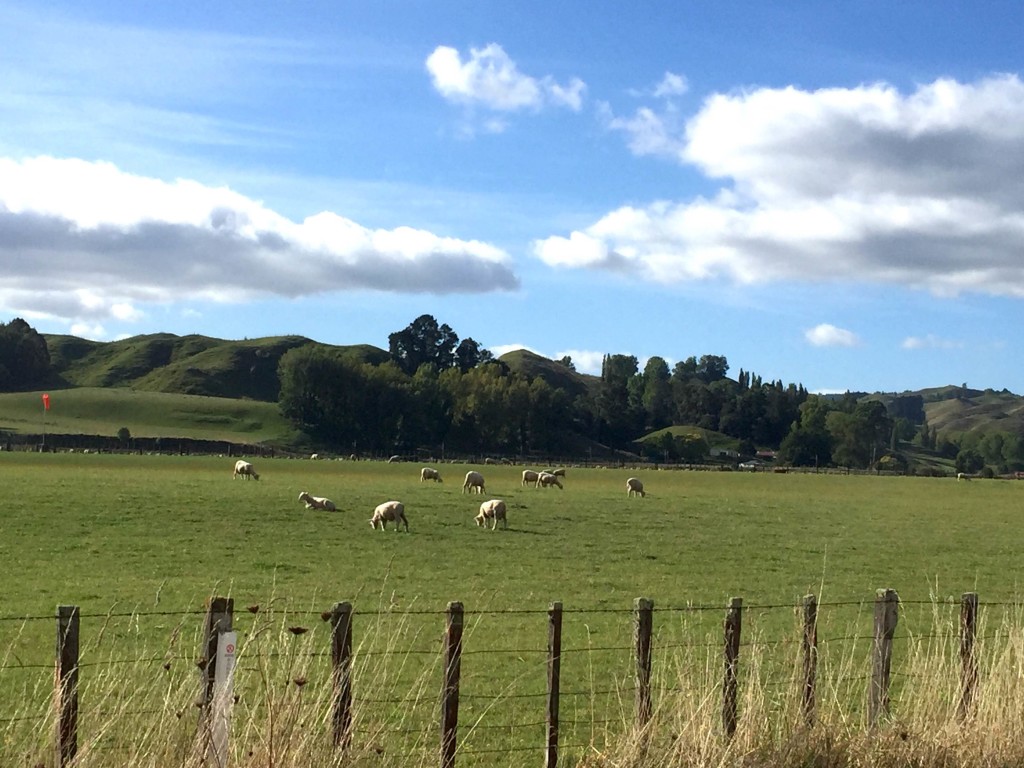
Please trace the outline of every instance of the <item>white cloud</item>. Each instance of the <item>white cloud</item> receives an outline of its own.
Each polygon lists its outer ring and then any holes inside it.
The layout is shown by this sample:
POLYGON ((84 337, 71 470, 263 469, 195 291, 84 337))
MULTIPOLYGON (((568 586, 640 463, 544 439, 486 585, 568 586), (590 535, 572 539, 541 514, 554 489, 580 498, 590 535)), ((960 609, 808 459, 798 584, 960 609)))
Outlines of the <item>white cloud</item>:
POLYGON ((821 347, 854 347, 860 344, 859 338, 852 332, 824 322, 808 330, 804 334, 805 338, 811 345, 821 347))
POLYGON ((682 95, 688 91, 689 85, 685 76, 667 71, 658 85, 654 88, 653 95, 660 98, 682 95))
POLYGON ((272 295, 291 297, 361 289, 406 293, 475 293, 518 288, 518 281, 503 250, 481 241, 453 239, 410 227, 372 230, 333 212, 321 212, 298 223, 230 189, 209 187, 187 179, 170 182, 128 174, 107 163, 41 157, 19 161, 0 158, 0 267, 5 278, 0 286, 0 306, 8 313, 63 319, 96 328, 102 320, 137 321, 144 314, 138 305, 198 299, 231 302, 272 295))
POLYGON ((535 242, 534 254, 552 266, 628 271, 643 279, 665 283, 715 279, 744 283, 778 281, 836 281, 896 284, 950 296, 965 292, 1024 297, 1024 262, 1020 257, 1024 221, 1024 82, 1009 74, 967 84, 942 79, 905 94, 886 84, 806 91, 791 87, 712 95, 685 124, 677 113, 643 108, 627 119, 605 114, 608 128, 623 131, 635 154, 664 156, 721 181, 717 193, 685 201, 662 201, 614 210, 583 230, 535 242))
POLYGON ((509 352, 520 350, 525 350, 543 356, 541 352, 536 349, 524 344, 512 343, 511 344, 495 345, 488 348, 496 359, 509 352))
POLYGON ((930 334, 923 337, 918 337, 910 336, 904 339, 900 347, 907 350, 930 349, 939 349, 944 350, 964 348, 964 342, 943 338, 930 334))
POLYGON ((500 45, 492 43, 482 48, 472 48, 465 62, 458 50, 447 46, 439 46, 427 57, 426 66, 435 89, 447 100, 463 104, 477 104, 496 111, 510 112, 525 109, 539 109, 548 104, 579 111, 586 87, 580 78, 574 78, 564 85, 560 85, 550 75, 538 79, 522 73, 500 45))
POLYGON ((568 349, 556 352, 553 358, 557 360, 569 355, 577 372, 594 375, 600 375, 604 358, 607 353, 589 350, 568 349))

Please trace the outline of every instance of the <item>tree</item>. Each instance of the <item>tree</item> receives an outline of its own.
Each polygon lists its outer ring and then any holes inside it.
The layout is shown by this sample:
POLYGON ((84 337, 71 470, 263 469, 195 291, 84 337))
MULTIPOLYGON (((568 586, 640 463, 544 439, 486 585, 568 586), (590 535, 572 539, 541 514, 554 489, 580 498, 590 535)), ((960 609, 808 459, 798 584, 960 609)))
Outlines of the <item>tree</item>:
POLYGON ((406 374, 412 375, 423 363, 433 363, 441 372, 456 365, 455 353, 458 337, 447 324, 439 325, 434 317, 424 313, 403 330, 389 335, 389 351, 392 358, 406 374))
POLYGON ((637 375, 638 361, 634 355, 604 355, 597 400, 597 414, 601 424, 602 433, 601 438, 614 445, 623 445, 636 435, 642 423, 642 414, 639 410, 639 404, 630 400, 630 384, 637 375))
POLYGON ((122 426, 117 432, 117 437, 119 442, 123 448, 127 448, 131 439, 131 434, 129 428, 122 426))
POLYGON ((725 356, 711 355, 703 355, 698 362, 696 374, 700 378, 706 383, 711 383, 725 378, 729 367, 728 362, 725 356))
POLYGON ((973 449, 962 449, 956 456, 955 463, 956 471, 969 474, 973 474, 981 470, 985 465, 984 457, 977 451, 973 449))
POLYGON ((831 410, 829 403, 825 398, 814 396, 809 398, 800 406, 798 420, 793 422, 789 432, 783 440, 780 446, 778 457, 781 462, 795 466, 825 466, 832 462, 832 437, 827 427, 827 420, 831 410))
POLYGON ((564 355, 558 362, 566 367, 572 371, 576 371, 576 367, 570 355, 564 355))
POLYGON ((49 350, 44 338, 22 318, 16 318, 6 324, 0 324, 0 391, 23 391, 44 385, 52 372, 49 350))
POLYGON ((646 364, 642 378, 642 402, 646 415, 646 427, 650 432, 671 425, 672 409, 672 397, 670 373, 666 361, 660 357, 651 357, 646 364))
POLYGON ((455 364, 461 372, 465 372, 485 362, 488 362, 494 358, 491 352, 481 347, 476 341, 471 338, 466 338, 459 343, 454 352, 454 358, 455 364))

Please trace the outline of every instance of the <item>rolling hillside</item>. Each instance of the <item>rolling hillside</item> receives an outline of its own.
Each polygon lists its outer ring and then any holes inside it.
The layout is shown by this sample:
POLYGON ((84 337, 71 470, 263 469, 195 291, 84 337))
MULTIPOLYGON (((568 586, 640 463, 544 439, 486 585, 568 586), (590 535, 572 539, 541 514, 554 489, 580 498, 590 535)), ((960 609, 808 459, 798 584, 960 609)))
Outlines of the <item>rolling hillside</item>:
MULTIPOLYGON (((298 437, 280 418, 275 405, 279 394, 278 366, 282 356, 291 349, 318 342, 298 335, 228 341, 200 335, 179 336, 161 333, 137 336, 112 342, 97 342, 67 335, 45 335, 55 375, 48 388, 69 391, 60 395, 61 404, 75 403, 75 418, 60 426, 74 432, 85 431, 109 434, 126 425, 136 434, 185 434, 192 432, 214 435, 219 439, 292 441, 298 437), (200 404, 203 397, 215 400, 213 404, 200 404)), ((966 432, 995 430, 1024 435, 1024 398, 1008 391, 978 390, 960 386, 945 386, 910 392, 862 394, 889 404, 898 398, 920 397, 929 425, 942 435, 954 438, 966 432)), ((593 393, 600 380, 596 376, 579 373, 561 363, 520 348, 498 358, 513 372, 540 378, 574 398, 593 393)), ((24 393, 0 396, 0 428, 20 432, 37 432, 38 401, 24 393)), ((379 364, 389 359, 388 351, 371 345, 331 347, 357 361, 379 364)), ((69 418, 69 413, 54 414, 54 418, 69 418)))

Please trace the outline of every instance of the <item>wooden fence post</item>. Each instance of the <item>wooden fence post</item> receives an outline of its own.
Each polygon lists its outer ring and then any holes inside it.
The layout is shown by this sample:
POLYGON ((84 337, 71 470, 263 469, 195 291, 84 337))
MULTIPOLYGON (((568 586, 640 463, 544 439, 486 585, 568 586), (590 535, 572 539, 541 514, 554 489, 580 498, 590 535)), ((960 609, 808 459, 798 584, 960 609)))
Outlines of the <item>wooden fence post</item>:
POLYGON ((874 726, 889 712, 889 688, 891 676, 891 667, 893 639, 898 619, 898 606, 899 600, 897 592, 891 589, 879 589, 876 593, 874 615, 872 666, 868 712, 869 724, 874 726))
POLYGON ((77 728, 79 707, 78 690, 79 666, 79 646, 80 612, 78 606, 59 606, 57 622, 55 686, 57 721, 57 740, 56 751, 57 765, 61 768, 71 765, 77 754, 77 728))
POLYGON ((722 715, 723 727, 726 735, 731 737, 736 732, 738 717, 738 664, 742 623, 742 598, 733 596, 730 600, 724 624, 724 670, 722 715))
POLYGON ((809 727, 814 726, 816 705, 816 671, 818 654, 817 621, 817 600, 815 594, 808 594, 803 599, 803 630, 802 643, 803 677, 802 708, 805 724, 809 727))
POLYGON ((645 598, 635 598, 634 639, 636 670, 635 669, 636 683, 635 710, 637 727, 642 729, 649 723, 652 713, 651 680, 652 658, 653 610, 654 604, 652 600, 645 598))
POLYGON ((233 598, 213 597, 208 602, 204 623, 202 655, 199 661, 202 678, 199 704, 200 708, 199 735, 201 740, 204 762, 209 758, 212 742, 214 719, 213 707, 216 679, 216 669, 219 635, 233 630, 233 598))
POLYGON ((457 741, 457 734, 459 699, 459 685, 461 669, 462 640, 464 621, 464 610, 462 602, 448 602, 446 617, 446 625, 444 643, 444 676, 441 706, 441 768, 453 768, 455 764, 457 741))
POLYGON ((339 602, 332 607, 330 618, 332 633, 331 647, 333 694, 332 707, 333 744, 336 748, 347 749, 351 742, 352 706, 352 684, 351 669, 352 647, 352 604, 348 602, 339 602))
POLYGON ((958 715, 961 722, 966 721, 970 714, 972 707, 978 675, 978 666, 975 651, 975 642, 977 631, 977 621, 978 597, 977 593, 964 593, 961 598, 960 643, 960 654, 962 667, 961 676, 961 694, 958 715))
POLYGON ((558 756, 560 677, 560 666, 562 623, 562 602, 553 602, 549 608, 548 639, 548 677, 546 733, 545 768, 556 768, 558 756))

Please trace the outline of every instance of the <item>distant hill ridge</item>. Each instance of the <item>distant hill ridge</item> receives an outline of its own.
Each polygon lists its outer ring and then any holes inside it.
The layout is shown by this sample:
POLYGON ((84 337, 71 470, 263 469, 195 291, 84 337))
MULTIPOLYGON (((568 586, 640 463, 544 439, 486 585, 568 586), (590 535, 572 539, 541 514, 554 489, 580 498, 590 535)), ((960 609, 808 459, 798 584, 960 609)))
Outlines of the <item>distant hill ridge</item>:
MULTIPOLYGON (((226 340, 198 335, 180 336, 159 332, 103 343, 73 336, 43 334, 57 378, 53 386, 110 388, 127 387, 142 391, 276 402, 279 394, 278 365, 282 356, 289 350, 311 343, 338 350, 357 361, 377 365, 391 358, 387 350, 368 344, 343 346, 322 344, 303 336, 292 335, 239 340, 226 340)), ((1024 435, 1024 398, 1008 391, 980 390, 951 385, 897 393, 862 393, 866 397, 887 402, 897 396, 921 395, 929 425, 944 434, 993 429, 1024 435)), ((562 363, 521 348, 507 353, 498 358, 511 370, 531 378, 539 377, 574 398, 594 390, 600 378, 580 373, 562 363)))

